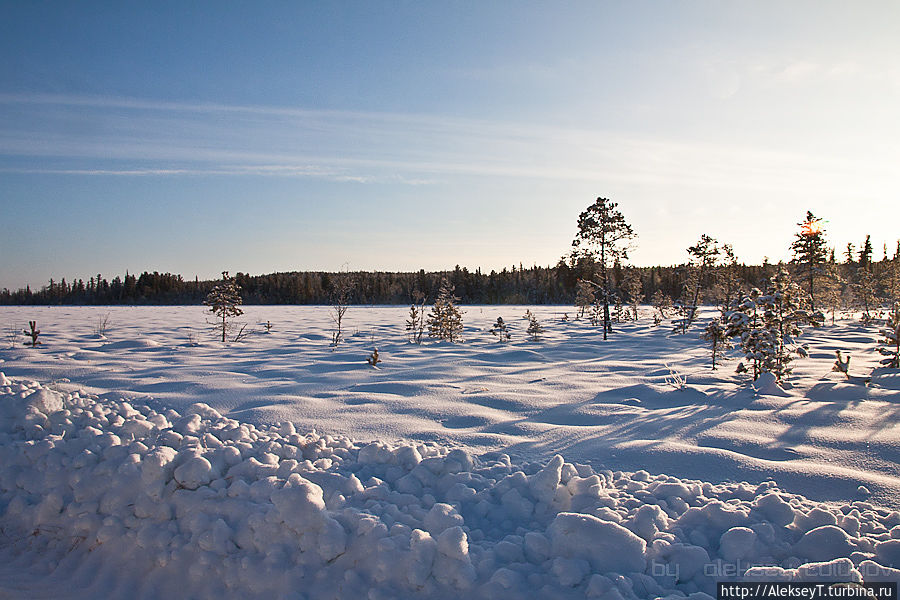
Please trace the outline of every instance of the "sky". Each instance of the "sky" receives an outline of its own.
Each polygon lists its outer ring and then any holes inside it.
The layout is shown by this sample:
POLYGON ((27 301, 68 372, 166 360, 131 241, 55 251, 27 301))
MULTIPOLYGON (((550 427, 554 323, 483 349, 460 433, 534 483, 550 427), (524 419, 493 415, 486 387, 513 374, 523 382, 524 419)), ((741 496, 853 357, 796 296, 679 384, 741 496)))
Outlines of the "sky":
POLYGON ((826 237, 839 254, 871 235, 876 259, 895 250, 900 230, 900 3, 808 1, 460 2, 69 2, 0 0, 0 288, 37 287, 55 279, 156 271, 211 278, 223 270, 256 274, 295 270, 433 270, 555 264, 572 246, 578 214, 600 196, 614 200, 638 236, 629 257, 635 265, 678 264, 704 232, 733 247, 740 261, 790 260, 789 246, 808 209, 825 220, 826 237))

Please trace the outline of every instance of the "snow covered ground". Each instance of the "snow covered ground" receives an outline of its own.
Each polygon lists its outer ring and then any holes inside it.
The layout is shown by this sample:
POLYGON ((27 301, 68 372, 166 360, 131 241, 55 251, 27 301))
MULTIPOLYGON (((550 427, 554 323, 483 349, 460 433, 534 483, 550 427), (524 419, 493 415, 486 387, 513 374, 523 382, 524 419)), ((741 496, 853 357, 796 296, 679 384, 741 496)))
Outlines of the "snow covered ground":
POLYGON ((694 331, 682 337, 650 321, 619 325, 608 343, 586 321, 560 321, 568 307, 465 307, 465 343, 407 342, 404 307, 350 307, 347 342, 333 352, 327 307, 244 307, 252 334, 240 343, 220 344, 206 328, 203 307, 1 307, 0 324, 12 332, 37 319, 43 345, 28 349, 10 335, 0 354, 0 597, 286 597, 313 598, 452 597, 464 588, 475 597, 603 597, 614 600, 714 591, 714 581, 737 576, 898 579, 900 564, 899 371, 874 370, 876 329, 848 321, 805 332, 812 357, 797 362, 787 391, 764 381, 754 387, 734 372, 734 360, 711 372, 708 352, 694 331), (534 311, 547 330, 539 342, 525 336, 525 308, 534 311), (486 331, 501 315, 514 329, 511 343, 501 344, 486 331), (851 354, 851 381, 831 371, 835 348, 851 354), (376 346, 383 361, 376 370, 364 361, 376 346), (96 335, 99 319, 110 315, 105 337, 96 335))

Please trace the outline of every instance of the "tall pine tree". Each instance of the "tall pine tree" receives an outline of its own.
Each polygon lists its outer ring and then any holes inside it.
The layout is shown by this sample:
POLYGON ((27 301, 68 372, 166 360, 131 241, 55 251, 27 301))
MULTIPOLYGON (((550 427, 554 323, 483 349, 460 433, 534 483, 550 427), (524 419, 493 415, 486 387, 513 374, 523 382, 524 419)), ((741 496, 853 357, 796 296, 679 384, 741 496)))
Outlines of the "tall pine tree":
POLYGON ((635 236, 631 227, 617 209, 617 203, 601 197, 578 216, 578 231, 573 242, 574 253, 593 257, 600 268, 600 282, 592 282, 599 290, 603 308, 603 337, 605 341, 611 329, 609 305, 614 296, 614 292, 610 278, 610 265, 616 261, 627 259, 628 244, 635 236))

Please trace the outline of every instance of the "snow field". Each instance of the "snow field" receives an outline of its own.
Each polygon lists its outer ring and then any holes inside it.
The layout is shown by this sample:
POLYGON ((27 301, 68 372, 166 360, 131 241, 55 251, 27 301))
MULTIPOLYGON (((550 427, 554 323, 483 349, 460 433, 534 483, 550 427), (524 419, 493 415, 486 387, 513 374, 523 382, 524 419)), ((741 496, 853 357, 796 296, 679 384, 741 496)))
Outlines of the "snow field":
POLYGON ((483 598, 510 597, 627 599, 685 596, 698 600, 715 594, 714 581, 731 578, 876 580, 900 578, 900 513, 860 500, 838 504, 819 503, 780 490, 773 482, 717 484, 648 473, 603 470, 568 462, 558 455, 541 462, 517 462, 498 452, 476 456, 464 449, 429 442, 357 443, 347 437, 298 432, 291 423, 262 426, 226 417, 203 402, 179 410, 113 393, 100 396, 81 391, 60 393, 42 384, 0 376, 0 595, 5 597, 380 598, 483 598))

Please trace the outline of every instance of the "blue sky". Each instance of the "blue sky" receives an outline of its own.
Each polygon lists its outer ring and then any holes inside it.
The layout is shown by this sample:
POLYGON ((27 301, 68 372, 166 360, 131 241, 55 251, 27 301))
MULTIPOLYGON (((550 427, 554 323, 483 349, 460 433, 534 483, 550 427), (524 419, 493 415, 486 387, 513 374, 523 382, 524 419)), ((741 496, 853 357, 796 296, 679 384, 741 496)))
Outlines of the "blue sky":
POLYGON ((743 261, 785 260, 796 225, 808 209, 825 218, 829 241, 840 248, 871 233, 878 257, 900 237, 900 40, 900 4, 893 2, 153 2, 2 2, 0 6, 0 207, 6 231, 0 239, 0 287, 40 286, 49 279, 156 270, 211 277, 224 269, 254 273, 301 269, 441 269, 461 265, 488 270, 515 264, 553 264, 569 249, 578 213, 600 195, 614 199, 639 236, 632 258, 636 264, 678 264, 702 232, 731 243, 743 261))

